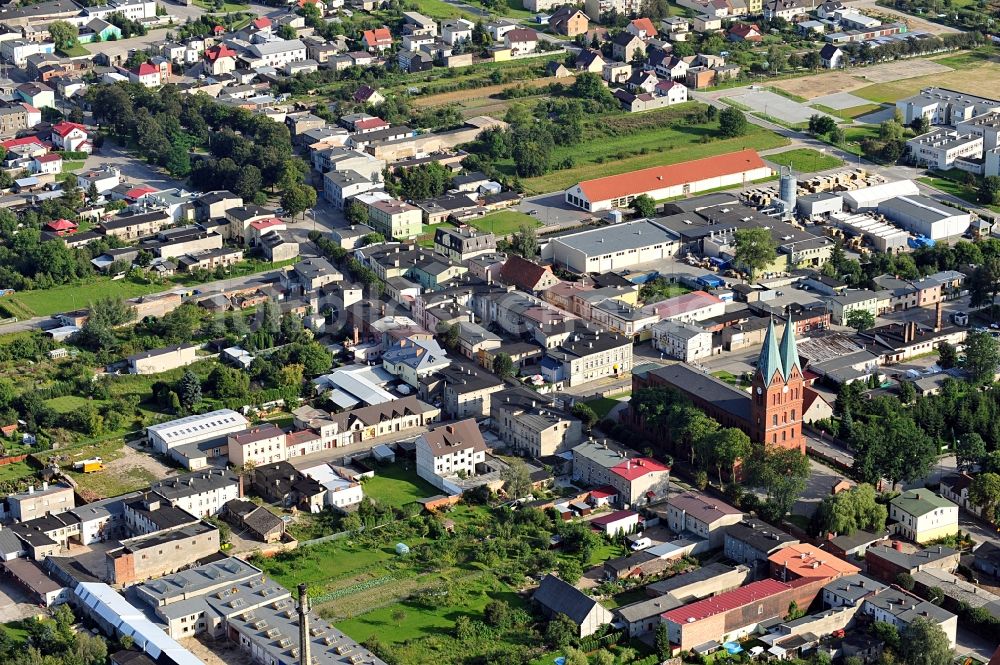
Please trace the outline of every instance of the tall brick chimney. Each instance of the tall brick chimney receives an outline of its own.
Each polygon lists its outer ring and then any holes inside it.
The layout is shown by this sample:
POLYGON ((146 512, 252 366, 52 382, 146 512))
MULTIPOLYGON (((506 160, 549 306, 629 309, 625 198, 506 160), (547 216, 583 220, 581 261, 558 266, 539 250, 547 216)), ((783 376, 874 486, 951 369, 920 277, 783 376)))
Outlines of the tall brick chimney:
POLYGON ((941 301, 937 301, 935 308, 935 332, 940 331, 942 327, 943 305, 941 301))
POLYGON ((309 601, 307 593, 307 585, 303 583, 298 585, 299 601, 298 607, 299 621, 299 661, 300 665, 312 665, 311 652, 310 653, 311 644, 309 630, 309 601))

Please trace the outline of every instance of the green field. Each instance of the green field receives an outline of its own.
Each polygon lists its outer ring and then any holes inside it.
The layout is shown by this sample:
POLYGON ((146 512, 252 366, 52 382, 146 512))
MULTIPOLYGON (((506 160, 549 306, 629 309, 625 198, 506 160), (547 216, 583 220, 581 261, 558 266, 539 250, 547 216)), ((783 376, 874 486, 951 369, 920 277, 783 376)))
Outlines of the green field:
POLYGON ((67 395, 46 400, 45 404, 58 413, 63 414, 70 413, 82 407, 91 401, 81 397, 72 395, 67 395))
POLYGON ((511 234, 519 230, 522 225, 526 225, 534 229, 542 225, 539 221, 530 215, 513 210, 504 210, 468 221, 470 225, 478 229, 492 233, 499 237, 511 234))
MULTIPOLYGON (((749 125, 747 135, 729 139, 717 139, 718 123, 693 124, 686 121, 686 114, 697 107, 693 102, 662 110, 630 115, 601 117, 585 128, 583 140, 574 146, 559 146, 554 149, 551 161, 556 164, 569 157, 575 160, 574 167, 523 180, 525 187, 532 192, 541 193, 563 190, 580 181, 629 172, 634 170, 704 158, 748 148, 762 151, 790 144, 788 139, 756 125, 749 125)), ((501 163, 511 174, 513 164, 501 163)))
POLYGON ((108 278, 99 278, 84 283, 64 285, 42 290, 23 291, 8 297, 4 302, 11 301, 15 306, 19 305, 32 316, 46 316, 86 307, 92 302, 100 298, 109 296, 130 298, 170 289, 169 285, 157 284, 138 284, 125 279, 114 281, 108 278))
POLYGON ((25 462, 18 462, 0 466, 0 481, 15 480, 33 475, 35 470, 25 462))
POLYGON ((882 108, 882 104, 871 103, 843 109, 835 109, 824 105, 818 104, 813 105, 812 108, 847 121, 852 121, 857 118, 877 111, 882 108))
POLYGON ((621 402, 615 399, 605 397, 601 397, 585 402, 584 403, 592 408, 597 415, 599 419, 603 419, 607 417, 610 411, 621 402))
POLYGON ((832 169, 842 165, 842 160, 834 156, 809 148, 799 148, 765 156, 768 161, 784 166, 789 166, 798 173, 810 173, 832 169))
POLYGON ((417 500, 435 495, 440 493, 437 489, 419 477, 412 465, 405 469, 401 463, 377 467, 374 477, 364 481, 364 489, 365 495, 381 503, 395 507, 399 507, 417 500))
POLYGON ((973 205, 981 207, 1000 213, 1000 206, 990 205, 986 205, 978 202, 976 189, 967 188, 964 184, 955 181, 948 178, 937 176, 918 177, 918 181, 945 193, 959 198, 973 205))

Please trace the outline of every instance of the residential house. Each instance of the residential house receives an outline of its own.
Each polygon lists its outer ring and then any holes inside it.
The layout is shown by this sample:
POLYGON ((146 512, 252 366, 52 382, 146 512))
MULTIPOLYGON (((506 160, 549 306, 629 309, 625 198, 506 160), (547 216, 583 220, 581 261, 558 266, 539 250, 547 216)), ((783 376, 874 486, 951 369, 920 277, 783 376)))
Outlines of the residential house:
POLYGON ((755 24, 741 23, 735 23, 730 28, 727 34, 729 41, 738 42, 744 42, 759 43, 763 41, 763 37, 759 27, 755 24))
POLYGON ((605 61, 599 51, 587 49, 581 49, 574 60, 574 65, 577 70, 592 73, 600 73, 604 70, 605 61))
POLYGON ((553 273, 551 267, 540 265, 516 255, 511 254, 507 259, 500 272, 500 281, 514 286, 523 291, 530 293, 544 291, 560 281, 553 273))
POLYGON ((472 38, 472 34, 475 24, 469 20, 460 18, 441 22, 441 35, 442 41, 449 45, 454 46, 463 42, 469 42, 472 38))
POLYGON ((229 463, 237 468, 249 463, 257 466, 285 461, 288 456, 285 442, 286 434, 283 429, 271 423, 267 423, 228 435, 227 439, 229 463))
POLYGON ((952 573, 959 564, 959 552, 951 548, 940 546, 922 548, 898 541, 887 543, 879 543, 868 547, 865 552, 865 560, 868 574, 888 584, 895 584, 897 577, 900 573, 910 574, 930 568, 936 568, 952 573))
POLYGON ((690 363, 712 355, 713 351, 712 333, 698 325, 669 320, 664 320, 652 326, 653 346, 668 357, 690 363))
POLYGON ((587 33, 589 26, 589 20, 586 14, 580 8, 569 5, 564 5, 557 10, 549 19, 549 25, 552 30, 558 34, 571 37, 587 33))
POLYGON ((565 382, 570 387, 610 376, 619 376, 631 371, 633 363, 633 338, 593 328, 589 326, 580 326, 556 348, 547 350, 546 357, 540 367, 542 375, 551 383, 565 382))
POLYGON ((215 516, 221 513, 226 503, 232 500, 242 498, 243 479, 236 473, 230 470, 213 468, 193 473, 177 475, 151 484, 150 490, 163 497, 170 505, 202 518, 215 516))
POLYGON ((496 237, 491 233, 481 231, 471 226, 452 227, 448 226, 435 229, 434 248, 436 252, 443 255, 456 262, 461 262, 482 255, 496 252, 496 237))
POLYGON ((238 53, 227 45, 222 43, 205 50, 204 54, 205 66, 206 70, 214 76, 220 76, 231 73, 236 70, 238 53))
POLYGON ((643 17, 634 19, 625 27, 627 32, 643 40, 651 39, 657 37, 658 33, 651 19, 643 17))
POLYGON ((583 425, 580 421, 552 405, 551 400, 543 395, 522 388, 510 389, 492 399, 488 413, 493 421, 493 426, 502 441, 518 453, 537 458, 549 456, 568 451, 583 441, 583 425))
POLYGON ((364 31, 362 37, 362 41, 367 50, 373 52, 383 52, 391 48, 393 43, 392 35, 388 27, 382 27, 364 31))
POLYGON ((285 522, 266 507, 258 505, 250 501, 239 499, 233 499, 225 504, 222 516, 224 520, 243 534, 249 534, 253 539, 266 543, 274 543, 280 541, 285 532, 285 522))
POLYGON ((822 66, 829 69, 837 69, 845 66, 847 62, 845 53, 838 47, 832 44, 825 44, 820 52, 820 57, 822 66))
POLYGON ((740 523, 744 517, 743 512, 721 501, 699 492, 692 491, 670 497, 666 504, 666 524, 674 532, 680 534, 689 533, 706 540, 711 550, 723 547, 727 527, 740 523))
POLYGON ((87 129, 82 124, 65 121, 60 121, 52 126, 51 135, 50 139, 54 147, 59 150, 90 153, 92 148, 87 129))
POLYGON ((129 374, 156 374, 189 365, 199 360, 196 352, 200 346, 196 344, 182 344, 173 346, 141 352, 127 357, 128 369, 129 374))
POLYGON ((368 204, 368 221, 370 225, 387 239, 410 239, 420 235, 422 228, 422 213, 420 208, 396 199, 379 199, 368 204))
POLYGON ((487 449, 484 439, 475 420, 469 419, 437 427, 419 436, 416 441, 416 469, 419 476, 437 487, 442 488, 447 487, 446 478, 453 476, 467 477, 476 475, 476 466, 485 462, 487 449))
POLYGON ((628 63, 635 61, 637 57, 645 54, 646 45, 644 41, 630 32, 624 31, 616 35, 612 42, 612 53, 615 60, 628 63))
POLYGON ((890 520, 895 521, 894 527, 897 533, 918 543, 922 543, 957 534, 958 530, 958 506, 927 489, 915 489, 905 491, 890 501, 890 520))
POLYGON ((866 597, 860 611, 872 620, 890 624, 902 635, 914 620, 921 618, 929 620, 941 628, 948 639, 949 648, 954 648, 956 643, 958 620, 957 616, 933 603, 924 600, 898 587, 894 586, 878 594, 866 597))
POLYGON ((452 365, 443 368, 425 380, 427 385, 435 386, 440 389, 442 409, 450 418, 459 419, 475 418, 480 419, 491 416, 492 396, 505 388, 504 382, 491 373, 481 368, 459 365, 452 365))
POLYGON ((650 71, 636 70, 625 84, 628 90, 635 94, 645 93, 650 94, 654 91, 659 81, 656 75, 650 71))
POLYGON ((726 558, 748 566, 765 575, 770 573, 769 558, 774 554, 786 546, 798 543, 798 539, 754 517, 746 517, 739 522, 724 528, 724 551, 726 558))
POLYGON ((799 579, 810 579, 821 578, 827 581, 859 573, 860 568, 811 544, 803 543, 790 543, 769 556, 771 577, 786 582, 792 582, 799 579))
POLYGON ((439 370, 448 366, 450 362, 444 349, 433 339, 427 340, 405 338, 398 340, 382 355, 382 365, 385 370, 401 379, 413 388, 418 388, 423 378, 439 370))
POLYGON ((766 21, 770 21, 776 18, 780 18, 790 22, 799 16, 803 16, 813 9, 815 3, 814 0, 766 0, 763 5, 763 16, 766 21))
POLYGON ((538 37, 536 32, 529 28, 520 28, 506 32, 504 36, 504 45, 514 56, 532 53, 537 49, 538 41, 538 37))
POLYGON ((666 105, 672 105, 679 104, 688 101, 688 90, 686 86, 678 81, 670 80, 659 81, 654 88, 653 93, 657 98, 666 99, 666 105))
POLYGON ((55 108, 55 91, 49 86, 40 82, 30 82, 19 85, 15 89, 15 96, 36 109, 51 108, 55 108))
POLYGON ((631 505, 642 505, 664 495, 669 485, 669 468, 653 459, 641 457, 633 458, 628 457, 628 451, 606 444, 600 444, 594 441, 587 441, 573 447, 573 478, 595 487, 608 486, 613 488, 620 503, 631 505))
POLYGON ((613 615, 597 600, 585 594, 566 582, 548 573, 532 596, 533 602, 537 604, 546 616, 551 617, 560 614, 567 616, 578 628, 578 638, 587 637, 597 632, 613 620, 613 615))

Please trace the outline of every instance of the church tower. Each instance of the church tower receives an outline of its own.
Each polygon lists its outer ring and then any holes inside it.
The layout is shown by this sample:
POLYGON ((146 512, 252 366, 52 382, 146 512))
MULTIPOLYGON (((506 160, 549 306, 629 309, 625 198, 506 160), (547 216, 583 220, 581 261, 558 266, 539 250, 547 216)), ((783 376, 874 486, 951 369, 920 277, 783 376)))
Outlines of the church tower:
POLYGON ((804 379, 797 351, 793 322, 789 316, 779 344, 773 321, 769 325, 751 388, 751 417, 752 439, 758 443, 796 449, 805 454, 805 440, 802 430, 802 424, 804 379))

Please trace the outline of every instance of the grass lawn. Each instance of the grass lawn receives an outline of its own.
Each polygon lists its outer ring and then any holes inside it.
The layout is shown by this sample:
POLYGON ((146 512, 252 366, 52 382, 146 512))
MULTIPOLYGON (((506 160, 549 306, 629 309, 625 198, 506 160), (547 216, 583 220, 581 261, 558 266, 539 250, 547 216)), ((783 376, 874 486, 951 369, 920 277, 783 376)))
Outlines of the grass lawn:
POLYGON ((12 302, 16 306, 21 306, 31 316, 46 316, 85 307, 97 299, 108 296, 118 296, 126 299, 169 289, 169 285, 157 284, 138 284, 124 279, 115 281, 108 278, 102 278, 77 284, 68 284, 47 289, 18 292, 3 302, 12 302))
POLYGON ((68 57, 78 57, 91 55, 90 51, 81 44, 75 44, 68 48, 61 48, 57 49, 57 52, 62 55, 68 57))
POLYGON ((221 8, 217 8, 214 3, 204 0, 193 0, 193 4, 203 9, 211 11, 219 11, 223 13, 229 13, 242 11, 248 9, 248 4, 225 2, 221 8))
POLYGON ((765 156, 767 160, 780 165, 789 166, 795 171, 801 173, 811 173, 831 169, 842 165, 843 161, 832 155, 826 154, 810 148, 799 148, 765 156))
POLYGON ((46 400, 45 404, 50 408, 60 414, 64 414, 72 412, 82 407, 91 401, 81 397, 72 395, 67 395, 46 400))
POLYGON ((605 397, 594 399, 584 403, 592 408, 598 416, 599 419, 604 419, 612 409, 620 403, 618 400, 605 397))
POLYGON ((894 103, 901 98, 915 94, 926 87, 940 84, 942 80, 947 79, 948 88, 972 94, 982 94, 984 90, 995 89, 1000 83, 1000 67, 984 53, 979 51, 973 53, 950 55, 933 61, 956 69, 951 72, 932 74, 890 82, 870 85, 850 93, 877 103, 894 103))
MULTIPOLYGON (((576 162, 574 167, 523 180, 525 187, 532 192, 541 193, 562 190, 580 181, 713 156, 748 148, 763 150, 789 145, 788 139, 761 127, 750 124, 747 135, 729 139, 717 139, 717 123, 694 124, 687 121, 685 115, 698 106, 691 102, 659 111, 618 116, 603 116, 586 127, 582 142, 572 146, 558 146, 552 150, 552 162, 557 164, 570 157, 576 162)), ((498 165, 512 174, 514 166, 509 161, 498 165)))
POLYGON ((468 12, 441 0, 420 0, 418 6, 419 12, 433 19, 443 19, 461 17, 473 20, 477 18, 468 12))
POLYGON ((962 199, 973 205, 983 207, 996 212, 1000 213, 1000 206, 990 205, 986 205, 978 202, 976 190, 967 188, 964 184, 955 181, 948 178, 937 176, 927 176, 918 178, 919 182, 923 183, 940 191, 962 199))
POLYGON ((375 476, 364 481, 364 489, 365 495, 384 504, 399 507, 417 500, 438 494, 438 490, 417 475, 414 467, 404 468, 401 463, 377 467, 375 476))
POLYGON ((0 628, 7 636, 11 640, 17 644, 25 644, 28 638, 28 633, 21 621, 15 621, 8 623, 0 624, 0 628))
POLYGON ((506 236, 519 230, 522 225, 526 225, 534 229, 542 225, 539 221, 530 215, 513 210, 503 210, 478 218, 469 221, 469 224, 481 230, 493 233, 497 236, 506 236))
POLYGON ((810 518, 803 515, 793 514, 789 514, 784 518, 789 522, 803 529, 808 529, 810 524, 810 518))
POLYGON ((34 474, 34 469, 25 462, 18 462, 0 466, 0 481, 15 480, 25 477, 30 476, 34 474))
POLYGON ((861 116, 877 111, 882 108, 882 104, 871 103, 843 109, 834 109, 825 105, 817 104, 813 105, 812 108, 848 121, 853 120, 861 116))
POLYGON ((605 608, 613 610, 614 609, 650 598, 643 588, 622 592, 600 602, 605 608))
POLYGON ((725 370, 720 370, 711 374, 713 376, 735 387, 741 388, 747 385, 745 381, 739 377, 725 370))

